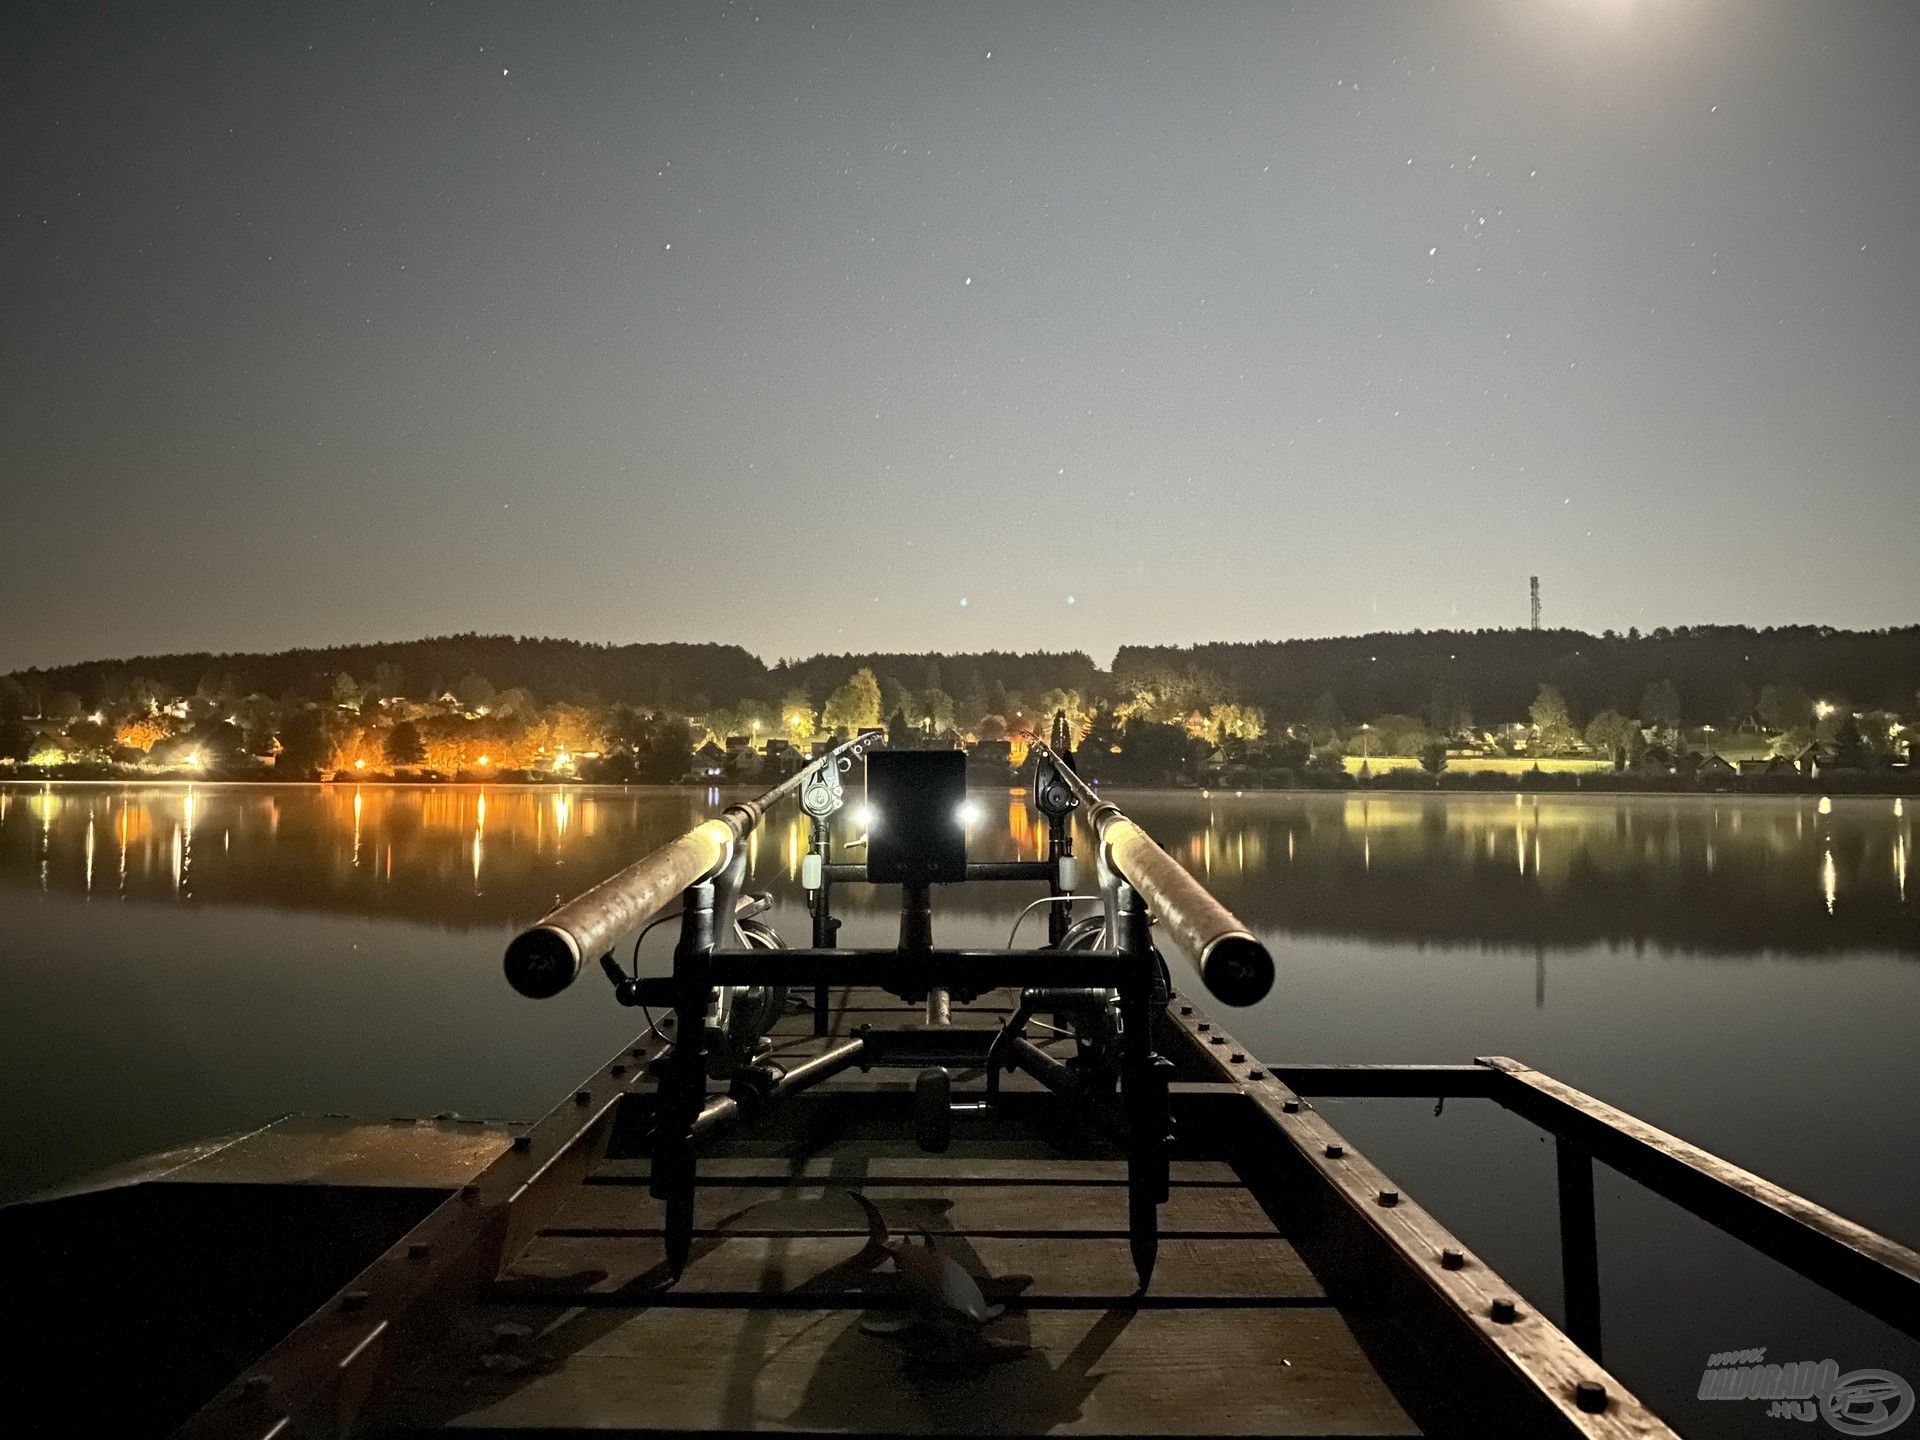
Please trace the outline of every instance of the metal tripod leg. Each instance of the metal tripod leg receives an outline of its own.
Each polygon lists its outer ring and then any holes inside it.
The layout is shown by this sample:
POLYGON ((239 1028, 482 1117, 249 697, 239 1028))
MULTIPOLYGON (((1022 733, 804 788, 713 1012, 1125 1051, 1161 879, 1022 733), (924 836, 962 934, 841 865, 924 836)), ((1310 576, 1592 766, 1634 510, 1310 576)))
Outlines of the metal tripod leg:
POLYGON ((1121 885, 1118 894, 1119 924, 1121 1037, 1122 1084, 1127 1123, 1130 1249, 1142 1291, 1150 1284, 1158 1249, 1158 1206, 1168 1198, 1170 1118, 1167 1083, 1168 1064, 1152 1052, 1151 1013, 1156 970, 1143 899, 1129 886, 1121 885))
POLYGON ((712 993, 706 962, 715 947, 715 886, 709 882, 691 886, 684 892, 681 932, 674 958, 675 1038, 659 1088, 651 1193, 665 1204, 665 1254, 673 1277, 681 1276, 691 1250, 696 1184, 694 1129, 705 1100, 706 1082, 704 1043, 706 1018, 712 993))
MULTIPOLYGON (((831 883, 825 876, 825 865, 831 858, 831 818, 810 814, 810 850, 818 857, 822 872, 819 885, 809 899, 812 924, 812 945, 819 949, 831 949, 836 945, 839 922, 831 914, 831 883)), ((829 1033, 830 989, 823 980, 815 985, 813 995, 813 1032, 816 1037, 824 1037, 829 1033)))

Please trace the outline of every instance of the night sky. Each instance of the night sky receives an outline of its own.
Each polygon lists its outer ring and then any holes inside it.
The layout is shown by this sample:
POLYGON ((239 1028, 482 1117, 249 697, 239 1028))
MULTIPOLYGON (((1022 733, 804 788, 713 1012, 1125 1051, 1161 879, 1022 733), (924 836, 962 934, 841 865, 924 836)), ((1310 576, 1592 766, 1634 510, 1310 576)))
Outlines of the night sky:
POLYGON ((1704 622, 1906 624, 1920 617, 1920 5, 1739 0, 1467 0, 1443 5, 1067 6, 7 5, 0 21, 0 668, 157 650, 267 648, 478 629, 600 640, 735 640, 768 657, 847 649, 1085 648, 1104 663, 1117 644, 1525 624, 1528 574, 1541 575, 1547 623, 1599 628, 1704 622))

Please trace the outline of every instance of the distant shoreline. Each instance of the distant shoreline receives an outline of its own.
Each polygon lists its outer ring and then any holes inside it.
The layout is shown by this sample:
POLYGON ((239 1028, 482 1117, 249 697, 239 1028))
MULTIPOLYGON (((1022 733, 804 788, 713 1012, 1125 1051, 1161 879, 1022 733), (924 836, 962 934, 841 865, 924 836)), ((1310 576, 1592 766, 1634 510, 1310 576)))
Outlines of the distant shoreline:
MULTIPOLYGON (((1708 786, 1679 780, 1659 784, 1650 777, 1583 774, 1421 776, 1402 770, 1344 784, 1256 785, 1199 785, 1132 782, 1118 778, 1094 783, 1107 791, 1214 799, 1294 795, 1553 795, 1694 796, 1724 798, 1920 798, 1920 773, 1897 776, 1846 774, 1826 778, 1790 780, 1776 776, 1724 779, 1708 786)), ((355 790, 372 788, 398 790, 563 789, 621 792, 701 793, 709 790, 756 794, 763 786, 758 781, 694 782, 612 782, 523 776, 506 780, 371 778, 348 780, 304 780, 245 777, 141 776, 83 777, 0 775, 0 787, 40 789, 52 786, 109 789, 282 788, 355 790)), ((1025 789, 1017 783, 1004 787, 1010 794, 1025 789)))

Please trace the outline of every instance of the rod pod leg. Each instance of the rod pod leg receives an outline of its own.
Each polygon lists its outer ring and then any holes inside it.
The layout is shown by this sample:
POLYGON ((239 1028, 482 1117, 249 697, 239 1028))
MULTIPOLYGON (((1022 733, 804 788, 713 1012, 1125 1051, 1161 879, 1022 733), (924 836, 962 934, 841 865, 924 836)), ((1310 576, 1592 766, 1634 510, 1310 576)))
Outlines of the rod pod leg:
POLYGON ((1167 1198, 1169 1179, 1168 1141, 1170 1126, 1166 1066, 1153 1055, 1151 1040, 1151 1005, 1156 972, 1144 901, 1130 885, 1118 887, 1119 933, 1117 946, 1123 958, 1120 983, 1122 1087, 1127 1126, 1130 1249, 1142 1292, 1149 1286, 1158 1252, 1158 1206, 1167 1198))
POLYGON ((665 1207, 665 1252, 670 1272, 676 1280, 683 1272, 691 1251, 697 1176, 693 1132, 705 1100, 706 1082, 704 1045, 706 1020, 712 993, 706 962, 715 947, 715 885, 705 881, 684 891, 680 938, 674 955, 675 1037, 659 1093, 651 1192, 665 1207))

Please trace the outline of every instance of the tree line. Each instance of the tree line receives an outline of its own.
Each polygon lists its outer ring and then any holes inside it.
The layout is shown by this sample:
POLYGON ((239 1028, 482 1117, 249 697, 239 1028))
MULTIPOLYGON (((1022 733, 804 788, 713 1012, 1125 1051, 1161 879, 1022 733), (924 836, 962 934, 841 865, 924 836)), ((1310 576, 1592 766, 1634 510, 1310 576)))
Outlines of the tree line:
POLYGON ((883 724, 900 742, 962 744, 1017 765, 1028 739, 1063 711, 1093 767, 1121 779, 1294 778, 1411 756, 1435 773, 1469 759, 1603 758, 1622 769, 1695 755, 1796 758, 1815 748, 1846 767, 1904 760, 1920 687, 1920 627, 1876 632, 1702 627, 1620 635, 1559 631, 1432 632, 1254 644, 1124 648, 1105 672, 1081 652, 832 655, 764 664, 737 646, 599 644, 475 635, 258 655, 179 655, 101 662, 0 676, 0 761, 40 767, 131 765, 284 775, 412 773, 451 775, 571 774, 589 778, 670 780, 740 770, 759 755, 799 756, 821 739, 883 724))
POLYGON ((68 692, 90 709, 140 680, 175 696, 214 686, 233 692, 323 700, 342 672, 408 695, 446 694, 470 674, 547 699, 692 713, 752 701, 773 706, 797 690, 819 701, 862 668, 910 693, 937 691, 952 697, 958 713, 1002 711, 1056 687, 1098 698, 1184 679, 1207 696, 1262 708, 1272 721, 1302 722, 1327 695, 1347 716, 1424 712, 1442 686, 1482 720, 1522 716, 1542 683, 1554 686, 1577 714, 1634 710, 1650 685, 1671 684, 1682 722, 1720 724, 1748 713, 1769 683, 1864 709, 1904 710, 1920 689, 1920 625, 1869 631, 1808 627, 1695 626, 1595 634, 1567 629, 1387 632, 1352 637, 1172 646, 1123 646, 1107 671, 1082 652, 883 653, 818 655, 768 664, 738 645, 663 643, 612 645, 561 639, 468 634, 327 648, 229 654, 188 652, 17 671, 9 678, 34 702, 68 692))

